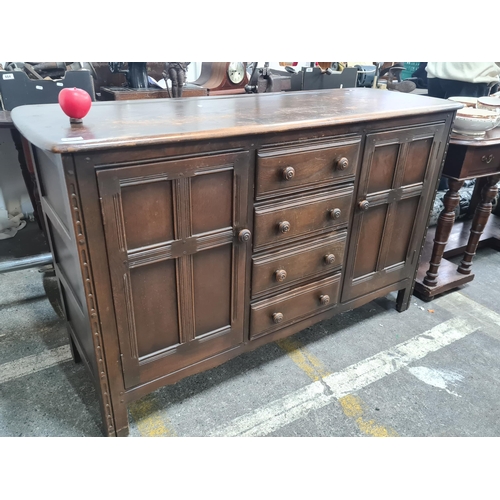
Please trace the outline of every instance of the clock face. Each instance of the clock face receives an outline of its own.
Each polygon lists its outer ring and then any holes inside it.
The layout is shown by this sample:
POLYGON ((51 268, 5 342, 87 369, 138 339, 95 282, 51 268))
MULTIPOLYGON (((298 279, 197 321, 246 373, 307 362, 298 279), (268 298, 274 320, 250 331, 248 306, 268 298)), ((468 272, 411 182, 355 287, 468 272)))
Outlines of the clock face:
POLYGON ((245 76, 245 65, 241 62, 230 62, 228 68, 227 72, 230 82, 234 84, 238 84, 242 82, 245 76))

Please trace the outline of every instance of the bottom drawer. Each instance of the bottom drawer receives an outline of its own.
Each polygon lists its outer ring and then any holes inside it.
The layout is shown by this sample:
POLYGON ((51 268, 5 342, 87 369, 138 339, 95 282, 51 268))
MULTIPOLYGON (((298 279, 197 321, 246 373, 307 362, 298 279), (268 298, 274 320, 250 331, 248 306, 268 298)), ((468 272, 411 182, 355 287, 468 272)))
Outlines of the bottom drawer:
POLYGON ((272 298, 257 302, 251 306, 250 340, 257 338, 305 318, 324 311, 336 305, 339 297, 340 282, 341 272, 333 276, 295 289, 272 298))

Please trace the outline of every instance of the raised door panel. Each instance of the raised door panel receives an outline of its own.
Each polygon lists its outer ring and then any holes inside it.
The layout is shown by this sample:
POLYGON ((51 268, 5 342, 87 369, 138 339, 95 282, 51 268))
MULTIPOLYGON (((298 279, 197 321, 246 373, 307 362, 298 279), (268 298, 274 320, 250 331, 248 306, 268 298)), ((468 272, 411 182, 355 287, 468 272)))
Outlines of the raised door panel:
POLYGON ((347 301, 413 276, 432 198, 438 173, 445 148, 444 123, 425 126, 368 134, 362 161, 359 185, 352 226, 342 301, 347 301))
POLYGON ((249 153, 244 152, 101 170, 97 174, 100 193, 117 323, 126 388, 130 388, 168 374, 243 343, 249 242, 239 242, 238 233, 249 225, 248 188, 249 153))

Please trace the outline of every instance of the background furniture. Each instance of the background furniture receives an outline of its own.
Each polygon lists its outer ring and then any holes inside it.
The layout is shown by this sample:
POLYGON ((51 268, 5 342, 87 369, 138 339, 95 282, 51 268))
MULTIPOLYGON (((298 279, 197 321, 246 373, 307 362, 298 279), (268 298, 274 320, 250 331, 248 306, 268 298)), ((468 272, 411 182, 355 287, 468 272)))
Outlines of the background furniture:
POLYGON ((242 353, 301 330, 319 321, 397 290, 397 310, 404 311, 409 304, 428 217, 457 104, 449 101, 367 89, 351 89, 133 102, 97 102, 79 127, 72 127, 57 105, 17 107, 12 114, 14 123, 31 144, 42 195, 42 203, 75 360, 82 359, 92 376, 101 405, 105 435, 128 434, 127 404, 164 385, 215 366, 242 353))
POLYGON ((497 184, 500 180, 500 129, 496 128, 486 133, 485 139, 469 138, 453 135, 451 139, 443 171, 443 175, 449 179, 449 189, 443 200, 444 208, 439 217, 437 226, 428 231, 415 286, 415 295, 425 300, 431 299, 437 295, 460 286, 474 279, 474 275, 471 271, 472 261, 478 246, 491 246, 500 250, 500 218, 494 215, 490 217, 492 202, 498 192, 497 184), (459 191, 467 179, 477 179, 470 210, 475 214, 473 219, 455 223, 455 210, 460 200, 459 191), (463 260, 458 267, 445 258, 464 254, 463 260))
POLYGON ((10 111, 17 106, 32 104, 57 103, 59 92, 64 88, 71 88, 75 87, 80 88, 88 92, 92 100, 95 100, 94 84, 90 71, 86 70, 66 71, 65 77, 58 81, 46 80, 32 80, 22 71, 0 71, 0 93, 4 111, 10 111))

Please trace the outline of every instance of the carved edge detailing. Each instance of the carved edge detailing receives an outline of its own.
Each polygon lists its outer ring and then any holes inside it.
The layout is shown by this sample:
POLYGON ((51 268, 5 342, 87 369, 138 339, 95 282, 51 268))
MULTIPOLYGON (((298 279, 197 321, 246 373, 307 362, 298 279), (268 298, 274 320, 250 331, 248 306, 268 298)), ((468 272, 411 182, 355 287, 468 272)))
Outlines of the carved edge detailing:
POLYGON ((125 240, 125 232, 123 220, 122 207, 121 196, 119 192, 112 195, 113 203, 115 221, 116 219, 117 238, 119 249, 122 252, 126 251, 125 240))
MULTIPOLYGON (((178 298, 179 338, 179 342, 182 344, 193 340, 195 336, 194 292, 193 275, 193 260, 192 255, 183 255, 176 258, 176 278, 178 298)), ((192 225, 191 200, 191 189, 190 179, 186 178, 180 178, 173 181, 174 211, 175 236, 177 240, 184 240, 190 238, 192 225), (185 214, 185 219, 179 216, 179 214, 185 214)))
POLYGON ((164 173, 159 174, 153 174, 144 176, 140 176, 128 178, 124 178, 120 179, 120 187, 132 186, 141 184, 162 181, 169 180, 172 178, 168 174, 164 173))
MULTIPOLYGON (((104 360, 102 334, 100 330, 100 323, 94 298, 95 294, 92 270, 88 257, 88 250, 82 226, 79 197, 74 182, 69 183, 72 216, 76 231, 77 245, 83 270, 84 285, 86 292, 86 297, 87 309, 92 329, 92 338, 96 355, 99 374, 98 378, 101 389, 103 404, 106 420, 107 430, 111 433, 115 433, 114 419, 109 390, 107 376, 107 368, 104 360)), ((73 177, 74 175, 66 171, 66 175, 73 177)))
POLYGON ((130 269, 144 265, 158 262, 172 258, 172 245, 170 242, 169 244, 161 245, 160 247, 143 250, 134 250, 128 251, 128 265, 130 269))
POLYGON ((133 303, 132 292, 130 284, 130 279, 127 272, 123 276, 123 282, 125 294, 125 302, 127 317, 127 324, 129 333, 130 353, 133 359, 138 359, 138 350, 137 337, 135 325, 135 320, 133 303))

